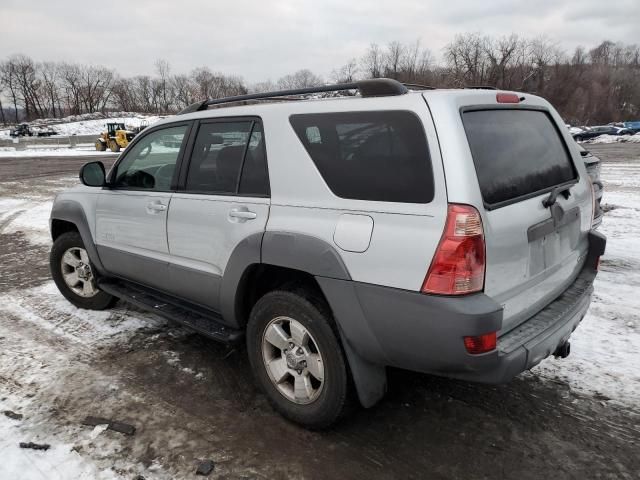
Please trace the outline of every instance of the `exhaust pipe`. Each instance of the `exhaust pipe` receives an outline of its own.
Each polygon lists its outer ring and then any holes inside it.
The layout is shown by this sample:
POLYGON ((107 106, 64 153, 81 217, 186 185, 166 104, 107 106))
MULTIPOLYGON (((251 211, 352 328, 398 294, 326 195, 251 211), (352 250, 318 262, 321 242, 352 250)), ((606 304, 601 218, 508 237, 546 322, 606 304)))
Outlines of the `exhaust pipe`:
POLYGON ((570 342, 568 341, 558 346, 554 353, 553 352, 554 357, 563 359, 568 357, 570 353, 570 342))

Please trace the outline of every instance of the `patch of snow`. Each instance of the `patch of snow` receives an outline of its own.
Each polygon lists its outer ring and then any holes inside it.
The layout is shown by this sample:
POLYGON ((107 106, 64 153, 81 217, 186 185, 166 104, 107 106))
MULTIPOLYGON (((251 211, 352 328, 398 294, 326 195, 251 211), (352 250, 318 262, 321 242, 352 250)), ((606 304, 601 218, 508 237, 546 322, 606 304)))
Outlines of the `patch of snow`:
POLYGON ((59 443, 56 437, 50 437, 41 435, 37 428, 31 428, 21 422, 13 422, 0 414, 0 452, 2 452, 2 461, 0 461, 0 478, 5 479, 36 480, 60 480, 83 479, 109 480, 123 478, 110 469, 99 469, 94 462, 88 461, 75 451, 72 444, 64 443, 59 443), (46 451, 40 451, 28 449, 21 449, 18 444, 23 441, 33 441, 41 443, 51 443, 51 447, 46 451))
POLYGON ((592 139, 588 139, 585 143, 607 144, 620 142, 624 140, 624 136, 621 136, 604 134, 599 136, 592 139))
POLYGON ((62 145, 56 148, 49 145, 42 147, 31 145, 28 148, 19 150, 14 147, 0 147, 0 158, 5 157, 24 157, 57 156, 63 157, 95 155, 120 155, 118 153, 107 150, 103 152, 96 151, 94 145, 81 145, 71 148, 67 145, 62 145))
POLYGON ((592 139, 588 139, 583 143, 600 144, 608 144, 622 142, 640 143, 640 133, 633 135, 601 135, 592 139))
POLYGON ((36 201, 28 199, 21 200, 10 198, 0 198, 0 220, 4 220, 3 224, 0 231, 4 233, 14 233, 20 231, 33 243, 47 245, 51 244, 51 238, 49 234, 48 227, 49 218, 52 206, 52 201, 36 201))
POLYGON ((110 312, 98 312, 78 309, 69 304, 55 288, 52 281, 42 286, 30 289, 8 292, 0 296, 0 328, 2 332, 0 354, 0 411, 9 410, 25 415, 21 421, 13 421, 0 414, 0 478, 33 480, 68 479, 131 479, 144 468, 117 456, 122 447, 119 438, 100 433, 100 428, 89 429, 79 423, 85 412, 79 411, 76 418, 57 418, 55 406, 57 401, 64 402, 69 392, 74 392, 91 406, 95 395, 94 387, 102 392, 118 390, 118 379, 106 376, 91 366, 95 349, 113 342, 124 342, 140 328, 155 328, 163 322, 156 318, 116 308, 110 312), (49 443, 52 447, 46 451, 19 449, 19 442, 49 443))
MULTIPOLYGON (((71 116, 61 119, 46 119, 36 120, 28 124, 36 130, 43 126, 48 126, 57 132, 59 136, 88 135, 97 135, 106 130, 106 122, 123 122, 128 129, 138 127, 145 123, 150 126, 166 116, 152 115, 146 115, 138 113, 126 112, 115 112, 106 116, 100 113, 71 116)), ((0 139, 9 138, 10 129, 0 130, 0 139)))

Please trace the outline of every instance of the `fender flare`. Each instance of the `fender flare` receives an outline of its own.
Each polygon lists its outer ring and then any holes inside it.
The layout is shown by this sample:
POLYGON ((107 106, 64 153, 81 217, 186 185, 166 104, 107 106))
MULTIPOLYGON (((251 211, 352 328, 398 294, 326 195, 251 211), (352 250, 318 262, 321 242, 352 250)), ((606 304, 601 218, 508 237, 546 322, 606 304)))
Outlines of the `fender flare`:
POLYGON ((237 328, 242 328, 237 315, 242 299, 242 293, 239 288, 243 280, 252 267, 261 264, 278 266, 306 272, 314 276, 318 282, 334 314, 344 351, 348 361, 360 402, 366 408, 375 405, 386 392, 387 383, 386 370, 383 365, 371 363, 356 352, 346 335, 345 329, 350 330, 351 319, 344 318, 343 313, 334 310, 335 305, 331 305, 335 295, 324 280, 332 279, 347 282, 351 282, 351 277, 340 255, 332 245, 319 238, 298 233, 269 231, 249 236, 238 244, 232 253, 223 276, 219 299, 220 311, 227 323, 237 328))
POLYGON ((106 271, 100 260, 89 226, 86 215, 82 206, 79 202, 71 200, 60 200, 54 202, 50 218, 50 228, 54 220, 61 220, 69 222, 75 225, 79 232, 88 255, 92 264, 99 273, 104 275, 106 271))
POLYGON ((244 326, 238 319, 239 305, 242 299, 239 288, 246 275, 252 267, 261 264, 283 267, 297 270, 308 273, 316 277, 326 277, 350 280, 351 278, 345 265, 337 251, 327 242, 315 237, 297 233, 267 231, 263 233, 257 233, 245 238, 235 247, 226 266, 222 280, 218 302, 222 316, 229 325, 239 328, 244 326))

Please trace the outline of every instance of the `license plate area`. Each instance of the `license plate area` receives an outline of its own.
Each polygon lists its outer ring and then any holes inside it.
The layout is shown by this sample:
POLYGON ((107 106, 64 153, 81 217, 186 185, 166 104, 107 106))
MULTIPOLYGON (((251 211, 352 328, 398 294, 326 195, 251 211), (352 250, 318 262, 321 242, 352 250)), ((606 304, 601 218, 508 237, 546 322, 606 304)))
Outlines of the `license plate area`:
POLYGON ((529 275, 533 276, 560 263, 576 250, 580 234, 580 207, 575 207, 565 212, 561 208, 552 213, 552 217, 530 227, 527 232, 529 247, 529 275))

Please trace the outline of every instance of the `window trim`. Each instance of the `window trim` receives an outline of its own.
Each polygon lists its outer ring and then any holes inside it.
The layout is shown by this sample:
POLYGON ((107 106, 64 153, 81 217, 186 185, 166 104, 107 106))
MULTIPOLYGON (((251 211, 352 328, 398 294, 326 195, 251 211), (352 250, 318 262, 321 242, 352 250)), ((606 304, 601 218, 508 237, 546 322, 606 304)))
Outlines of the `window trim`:
POLYGON ((298 113, 290 114, 287 119, 294 136, 298 141, 308 156, 310 161, 327 188, 335 197, 343 200, 363 202, 377 202, 385 204, 408 205, 428 205, 434 202, 437 196, 437 186, 433 164, 433 158, 426 128, 422 119, 415 111, 408 109, 402 109, 393 108, 389 109, 361 110, 348 110, 298 113), (410 114, 419 124, 424 136, 427 158, 424 160, 428 161, 428 168, 432 186, 432 195, 430 200, 426 202, 414 202, 378 200, 374 200, 358 198, 344 197, 336 193, 331 187, 303 142, 299 137, 292 122, 292 117, 298 116, 348 114, 387 113, 389 112, 410 114))
POLYGON ((193 121, 185 120, 173 123, 168 123, 150 127, 144 130, 142 134, 137 135, 115 162, 109 172, 106 185, 103 189, 118 191, 136 191, 147 192, 170 193, 176 191, 176 187, 179 173, 181 169, 187 145, 193 128, 193 121), (182 126, 187 127, 176 161, 176 167, 174 170, 169 190, 160 190, 118 186, 114 183, 118 168, 122 162, 126 159, 134 146, 149 135, 158 131, 182 126))
POLYGON ((271 198, 271 190, 269 170, 266 142, 266 135, 264 129, 264 124, 261 117, 257 116, 248 116, 230 116, 210 118, 204 118, 195 120, 187 146, 179 175, 176 192, 183 194, 203 195, 245 198, 271 198), (191 166, 193 150, 197 136, 202 125, 216 123, 240 123, 243 122, 251 122, 251 126, 247 143, 245 147, 236 185, 236 190, 234 193, 226 192, 219 192, 187 190, 187 184, 188 172, 191 166), (257 125, 262 126, 263 137, 263 146, 267 179, 268 194, 240 194, 239 191, 244 166, 251 136, 257 125))
POLYGON ((472 152, 464 122, 464 113, 478 111, 507 110, 513 110, 536 111, 546 114, 557 134, 568 158, 570 159, 575 178, 569 181, 506 200, 500 202, 490 203, 485 201, 478 179, 478 186, 485 210, 490 211, 497 209, 543 195, 550 192, 559 187, 570 187, 580 182, 581 178, 579 170, 575 167, 575 161, 565 138, 548 108, 542 106, 532 105, 502 105, 488 104, 486 105, 478 105, 464 106, 459 109, 460 119, 476 174, 476 178, 478 178, 477 166, 472 152))

